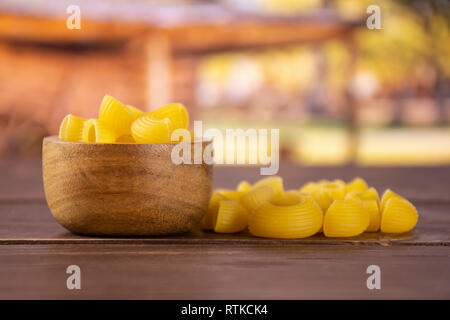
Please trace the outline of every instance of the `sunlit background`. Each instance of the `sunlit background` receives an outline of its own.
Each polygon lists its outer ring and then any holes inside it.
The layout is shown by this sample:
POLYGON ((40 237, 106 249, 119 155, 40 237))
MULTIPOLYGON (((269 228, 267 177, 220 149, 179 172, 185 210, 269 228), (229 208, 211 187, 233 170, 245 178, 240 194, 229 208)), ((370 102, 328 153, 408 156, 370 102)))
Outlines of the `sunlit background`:
POLYGON ((351 163, 363 165, 450 165, 450 63, 449 2, 441 0, 430 1, 300 0, 146 1, 115 1, 1 0, 0 5, 0 156, 31 156, 40 154, 42 136, 57 134, 60 121, 68 112, 83 117, 95 117, 103 94, 108 93, 127 103, 149 111, 168 102, 179 101, 188 107, 192 119, 203 120, 205 128, 280 128, 281 160, 310 165, 341 165, 351 163), (81 30, 70 30, 66 27, 67 5, 76 3, 81 9, 81 30), (370 30, 366 27, 367 7, 375 2, 381 9, 381 30, 370 30))

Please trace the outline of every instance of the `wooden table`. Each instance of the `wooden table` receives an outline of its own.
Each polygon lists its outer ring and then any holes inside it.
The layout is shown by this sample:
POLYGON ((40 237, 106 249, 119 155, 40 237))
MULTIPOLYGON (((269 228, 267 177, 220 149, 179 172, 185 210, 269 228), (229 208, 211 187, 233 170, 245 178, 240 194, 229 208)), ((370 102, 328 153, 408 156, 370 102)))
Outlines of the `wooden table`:
MULTIPOLYGON (((309 168, 282 163, 280 173, 285 179, 287 188, 294 188, 308 180, 324 178, 336 178, 349 179, 356 175, 366 178, 370 184, 380 189, 390 187, 407 197, 417 205, 420 215, 418 226, 413 232, 395 237, 378 234, 369 234, 353 239, 330 240, 319 236, 301 240, 275 240, 254 238, 246 234, 222 236, 196 231, 190 234, 170 237, 120 239, 82 237, 71 234, 56 223, 46 205, 42 187, 40 159, 1 159, 0 164, 0 299, 24 298, 29 299, 69 298, 80 299, 264 299, 340 298, 387 299, 399 298, 450 299, 450 261, 449 257, 450 203, 450 167, 420 168, 375 168, 343 167, 309 168), (82 273, 82 290, 67 290, 66 285, 66 267, 74 264, 80 266, 82 273), (381 269, 381 290, 368 290, 366 286, 366 267, 377 264, 381 269)), ((258 178, 258 168, 245 168, 217 167, 215 171, 215 187, 232 187, 244 177, 253 182, 258 178)))

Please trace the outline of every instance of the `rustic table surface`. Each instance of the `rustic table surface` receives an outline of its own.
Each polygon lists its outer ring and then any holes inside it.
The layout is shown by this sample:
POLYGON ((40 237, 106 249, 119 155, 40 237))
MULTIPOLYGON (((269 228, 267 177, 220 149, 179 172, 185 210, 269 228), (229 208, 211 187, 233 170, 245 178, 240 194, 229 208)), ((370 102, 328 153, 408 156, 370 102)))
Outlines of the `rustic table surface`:
MULTIPOLYGON (((310 168, 281 164, 280 171, 287 188, 294 188, 309 180, 324 178, 350 179, 358 174, 379 190, 389 187, 409 198, 418 208, 420 216, 418 227, 412 232, 394 237, 377 233, 350 239, 332 240, 319 236, 301 240, 275 240, 254 238, 247 234, 221 236, 195 231, 189 234, 171 237, 141 238, 100 238, 76 236, 65 230, 53 219, 45 201, 41 176, 41 164, 39 159, 1 159, 0 164, 0 299, 210 299, 342 299, 393 299, 397 298, 450 299, 450 293, 450 237, 450 167, 416 168, 388 168, 332 167, 310 168), (82 290, 68 290, 66 268, 70 265, 77 265, 81 267, 82 290), (369 290, 365 284, 369 275, 365 272, 369 265, 378 265, 381 269, 381 290, 369 290)), ((253 182, 259 178, 257 168, 245 168, 217 167, 215 171, 214 187, 233 187, 243 178, 253 182)))

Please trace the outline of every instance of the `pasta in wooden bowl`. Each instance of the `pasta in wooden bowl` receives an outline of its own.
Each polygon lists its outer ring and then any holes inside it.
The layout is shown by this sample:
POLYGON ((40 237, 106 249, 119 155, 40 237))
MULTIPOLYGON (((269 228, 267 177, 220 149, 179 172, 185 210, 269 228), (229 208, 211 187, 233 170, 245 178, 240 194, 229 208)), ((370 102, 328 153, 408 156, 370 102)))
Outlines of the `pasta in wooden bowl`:
MULTIPOLYGON (((62 122, 59 137, 46 137, 43 142, 43 179, 46 199, 53 216, 63 226, 74 233, 88 235, 111 236, 142 236, 165 235, 187 232, 199 224, 208 207, 212 184, 212 165, 202 162, 198 164, 175 164, 171 157, 172 151, 177 144, 165 140, 158 136, 158 143, 136 143, 134 138, 133 123, 146 114, 133 107, 126 106, 109 96, 105 96, 101 107, 99 119, 85 119, 69 115, 62 122), (125 119, 125 125, 117 119, 125 119)), ((176 105, 163 115, 154 119, 163 119, 167 123, 177 123, 187 127, 188 119, 183 106, 176 105), (182 120, 177 122, 177 114, 182 114, 182 120)), ((152 126, 146 127, 147 121, 140 125, 139 138, 145 140, 145 134, 157 134, 152 126)), ((212 141, 202 141, 202 151, 210 145, 212 141)), ((190 142, 193 156, 194 143, 190 142)))

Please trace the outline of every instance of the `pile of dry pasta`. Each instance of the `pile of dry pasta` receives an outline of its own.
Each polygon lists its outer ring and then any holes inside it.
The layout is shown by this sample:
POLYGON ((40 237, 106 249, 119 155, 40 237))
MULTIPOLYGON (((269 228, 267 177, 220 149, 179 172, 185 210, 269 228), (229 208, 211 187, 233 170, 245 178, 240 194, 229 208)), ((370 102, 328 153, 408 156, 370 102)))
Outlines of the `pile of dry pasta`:
POLYGON ((252 185, 245 181, 240 182, 236 190, 220 189, 213 191, 209 204, 208 210, 202 221, 202 225, 205 230, 213 230, 218 233, 233 233, 240 232, 248 228, 251 234, 259 237, 292 239, 309 237, 321 231, 327 237, 353 237, 365 232, 404 233, 414 228, 418 220, 418 214, 416 208, 407 200, 389 189, 385 191, 380 200, 376 189, 369 187, 363 179, 357 178, 348 183, 341 180, 309 182, 297 190, 284 191, 282 177, 274 176, 263 179, 252 185))
MULTIPOLYGON (((273 176, 263 179, 252 185, 245 181, 241 182, 235 190, 220 189, 213 192, 210 201, 207 212, 202 221, 203 228, 220 233, 231 233, 240 232, 248 228, 251 234, 255 236, 273 238, 306 238, 322 231, 326 237, 349 237, 356 236, 364 232, 402 233, 413 229, 418 220, 417 210, 409 201, 390 190, 386 190, 380 200, 376 190, 369 187, 363 179, 357 178, 347 184, 343 180, 309 182, 297 190, 284 191, 282 177, 273 176)), ((154 111, 145 113, 135 107, 124 104, 109 95, 105 95, 101 103, 98 119, 85 119, 68 114, 63 120, 60 127, 59 138, 63 141, 94 143, 170 143, 173 131, 177 129, 187 129, 189 122, 187 110, 182 104, 174 103, 162 107, 154 111)))
POLYGON ((182 104, 178 103, 173 103, 162 107, 154 111, 145 113, 138 109, 130 105, 126 105, 109 95, 105 95, 101 103, 98 119, 86 119, 74 116, 70 114, 65 117, 60 125, 59 138, 63 141, 94 143, 167 143, 171 142, 171 135, 174 130, 179 129, 187 129, 189 122, 188 112, 182 104))

